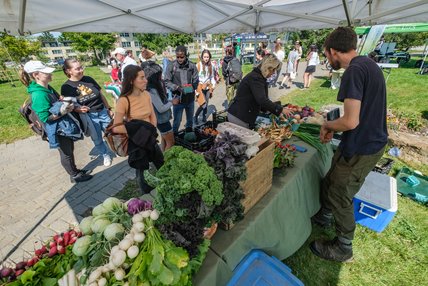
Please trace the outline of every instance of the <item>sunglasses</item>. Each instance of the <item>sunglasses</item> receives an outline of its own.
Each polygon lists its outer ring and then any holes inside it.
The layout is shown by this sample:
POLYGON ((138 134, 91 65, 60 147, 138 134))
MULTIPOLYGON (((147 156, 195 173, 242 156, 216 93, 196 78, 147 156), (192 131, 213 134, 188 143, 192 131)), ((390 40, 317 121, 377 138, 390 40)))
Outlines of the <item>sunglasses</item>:
POLYGON ((184 59, 186 57, 184 56, 176 56, 176 58, 180 59, 184 59))

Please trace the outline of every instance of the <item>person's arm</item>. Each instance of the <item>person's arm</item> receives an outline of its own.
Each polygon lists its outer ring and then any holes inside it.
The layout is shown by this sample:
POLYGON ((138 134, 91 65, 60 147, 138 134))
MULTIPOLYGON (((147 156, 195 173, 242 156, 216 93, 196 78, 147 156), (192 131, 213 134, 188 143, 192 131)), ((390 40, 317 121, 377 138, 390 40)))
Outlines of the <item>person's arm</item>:
POLYGON ((150 102, 149 106, 151 111, 150 114, 149 119, 151 124, 156 127, 157 125, 157 120, 153 106, 150 96, 149 98, 149 102, 150 102))
POLYGON ((211 67, 211 76, 210 80, 211 80, 212 89, 214 89, 216 85, 215 74, 215 70, 212 64, 211 67))
POLYGON ((193 64, 194 69, 193 67, 192 80, 192 86, 195 91, 197 90, 199 82, 199 75, 198 70, 196 66, 196 65, 193 64))
POLYGON ((177 84, 173 83, 173 79, 174 75, 173 76, 174 70, 174 62, 173 62, 167 66, 167 70, 165 74, 165 79, 164 79, 166 87, 171 90, 174 91, 176 91, 177 90, 179 86, 177 84))
POLYGON ((34 111, 38 116, 42 122, 46 122, 49 120, 54 120, 58 118, 59 118, 59 116, 55 118, 48 118, 52 115, 49 111, 49 110, 51 106, 48 94, 45 92, 40 92, 36 91, 31 94, 31 99, 32 101, 31 106, 34 111))
POLYGON ((170 109, 172 105, 172 102, 167 102, 165 105, 162 101, 156 89, 150 89, 149 92, 152 102, 152 103, 156 109, 159 113, 163 113, 170 109))
POLYGON ((273 103, 268 97, 267 93, 266 95, 265 84, 260 80, 254 80, 249 82, 249 86, 253 97, 258 105, 261 106, 262 111, 263 110, 268 111, 278 116, 282 113, 282 109, 283 109, 281 105, 273 103))

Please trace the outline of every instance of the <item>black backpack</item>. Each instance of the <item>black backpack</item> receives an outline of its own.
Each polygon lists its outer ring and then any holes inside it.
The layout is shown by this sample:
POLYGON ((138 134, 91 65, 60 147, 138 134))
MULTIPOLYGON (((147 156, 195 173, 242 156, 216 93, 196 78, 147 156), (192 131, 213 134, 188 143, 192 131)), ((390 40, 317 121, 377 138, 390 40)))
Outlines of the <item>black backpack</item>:
POLYGON ((229 81, 229 83, 236 83, 242 80, 243 75, 242 71, 242 67, 240 61, 235 57, 228 62, 226 70, 228 75, 229 81))
POLYGON ((42 140, 48 141, 47 136, 45 129, 44 124, 37 115, 32 108, 31 105, 32 102, 30 97, 30 99, 27 99, 19 109, 19 112, 24 118, 28 123, 31 130, 42 137, 42 140))

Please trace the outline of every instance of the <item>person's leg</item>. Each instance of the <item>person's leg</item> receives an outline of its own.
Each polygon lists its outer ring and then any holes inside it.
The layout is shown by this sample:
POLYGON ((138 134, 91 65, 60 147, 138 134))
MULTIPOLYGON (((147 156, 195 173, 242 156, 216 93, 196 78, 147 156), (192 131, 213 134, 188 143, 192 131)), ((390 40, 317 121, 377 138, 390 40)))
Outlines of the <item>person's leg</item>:
POLYGON ((227 86, 226 84, 226 95, 229 106, 231 102, 231 101, 233 98, 233 89, 232 85, 228 84, 227 86))
POLYGON ((173 105, 173 132, 176 133, 177 133, 180 126, 182 120, 182 116, 184 108, 184 105, 180 103, 181 104, 173 105))
POLYGON ((96 148, 100 155, 104 155, 108 154, 106 145, 105 144, 103 140, 102 132, 103 128, 107 127, 108 123, 107 124, 105 123, 106 119, 100 112, 89 112, 88 115, 90 118, 93 124, 96 131, 95 134, 91 134, 91 138, 96 148))
POLYGON ((204 91, 205 101, 205 105, 204 103, 203 108, 202 114, 203 116, 202 121, 204 124, 207 120, 207 114, 209 102, 210 96, 211 94, 209 90, 205 90, 207 91, 204 91))
POLYGON ((288 81, 289 77, 289 75, 290 74, 286 73, 282 81, 281 82, 280 86, 284 86, 284 84, 288 81))
POLYGON ((194 108, 194 101, 190 101, 192 102, 187 103, 184 108, 185 108, 186 116, 186 126, 185 124, 186 129, 190 129, 193 128, 193 124, 194 108))
POLYGON ((307 72, 305 72, 304 75, 304 88, 307 88, 308 86, 309 77, 309 73, 307 72))
POLYGON ((74 155, 74 143, 72 139, 65 137, 61 136, 57 136, 57 141, 58 139, 59 146, 58 150, 60 154, 60 160, 61 164, 65 170, 70 176, 74 176, 78 174, 78 170, 75 164, 74 155))
POLYGON ((308 75, 308 79, 307 88, 309 88, 312 80, 312 77, 313 73, 309 73, 308 75))
MULTIPOLYGON (((196 124, 198 124, 199 120, 199 116, 201 112, 202 112, 204 108, 203 109, 203 105, 201 106, 199 106, 196 111, 194 118, 195 125, 196 124)), ((200 96, 202 96, 201 94, 200 96)))
POLYGON ((353 255, 352 246, 352 240, 354 239, 355 227, 355 221, 353 205, 353 198, 359 190, 364 182, 365 178, 383 155, 384 147, 380 151, 372 155, 355 155, 351 158, 345 159, 340 153, 334 157, 332 166, 324 180, 321 194, 322 208, 317 215, 324 211, 331 210, 335 221, 336 231, 336 238, 332 241, 317 240, 311 243, 310 247, 313 253, 325 259, 344 262, 351 260, 353 255))

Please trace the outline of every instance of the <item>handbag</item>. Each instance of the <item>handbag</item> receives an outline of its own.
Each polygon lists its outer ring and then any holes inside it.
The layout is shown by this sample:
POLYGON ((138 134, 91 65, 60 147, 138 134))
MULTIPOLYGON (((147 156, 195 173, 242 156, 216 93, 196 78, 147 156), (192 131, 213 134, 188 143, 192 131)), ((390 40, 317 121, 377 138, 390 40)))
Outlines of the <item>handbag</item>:
POLYGON ((113 128, 117 127, 118 126, 125 125, 126 122, 130 120, 130 102, 127 96, 125 96, 128 102, 128 109, 126 119, 126 121, 117 124, 113 124, 114 121, 113 118, 107 127, 104 135, 105 141, 106 141, 109 148, 117 155, 121 157, 126 157, 128 154, 128 141, 129 139, 127 134, 125 133, 117 133, 113 132, 113 128))
POLYGON ((290 75, 290 79, 293 80, 296 78, 296 72, 291 72, 290 75))

